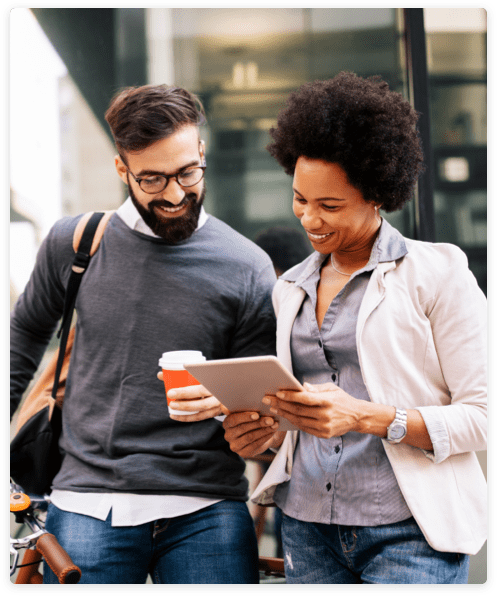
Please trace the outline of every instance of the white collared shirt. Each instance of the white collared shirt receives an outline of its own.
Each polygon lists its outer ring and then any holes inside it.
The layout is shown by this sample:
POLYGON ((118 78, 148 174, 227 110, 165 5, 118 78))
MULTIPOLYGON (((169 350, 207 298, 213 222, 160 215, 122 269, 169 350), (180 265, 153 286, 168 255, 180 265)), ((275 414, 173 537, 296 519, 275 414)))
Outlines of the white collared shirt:
MULTIPOLYGON (((134 526, 165 518, 170 518, 188 514, 209 506, 222 500, 198 497, 171 495, 144 495, 125 493, 84 493, 61 490, 54 490, 51 494, 50 498, 53 504, 60 509, 96 518, 102 520, 106 520, 109 513, 112 509, 112 526, 134 526)), ((130 197, 116 211, 117 215, 133 230, 156 237, 152 231, 145 223, 133 203, 130 197)), ((208 216, 202 206, 196 231, 206 223, 208 216)))

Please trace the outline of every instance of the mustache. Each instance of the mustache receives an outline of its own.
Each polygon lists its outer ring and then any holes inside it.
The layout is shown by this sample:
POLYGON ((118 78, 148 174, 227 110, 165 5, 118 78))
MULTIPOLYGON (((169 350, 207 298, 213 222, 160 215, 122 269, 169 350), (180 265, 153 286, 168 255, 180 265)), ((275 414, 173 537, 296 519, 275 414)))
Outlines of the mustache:
POLYGON ((179 204, 174 204, 164 199, 153 199, 148 205, 149 210, 155 207, 160 207, 173 208, 183 206, 190 202, 195 202, 197 199, 197 195, 194 193, 188 193, 179 204))

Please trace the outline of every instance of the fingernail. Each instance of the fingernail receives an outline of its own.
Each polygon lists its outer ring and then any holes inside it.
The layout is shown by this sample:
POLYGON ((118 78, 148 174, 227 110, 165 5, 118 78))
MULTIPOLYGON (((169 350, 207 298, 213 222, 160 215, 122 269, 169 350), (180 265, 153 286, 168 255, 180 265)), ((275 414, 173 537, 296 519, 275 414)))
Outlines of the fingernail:
POLYGON ((171 389, 168 393, 168 397, 172 399, 173 398, 177 396, 176 391, 172 390, 171 389))
POLYGON ((277 409, 275 408, 270 408, 270 412, 274 414, 277 414, 277 409))
POLYGON ((284 400, 285 394, 284 392, 277 392, 276 395, 279 398, 283 398, 284 400))
POLYGON ((274 420, 270 418, 266 418, 264 421, 265 424, 269 426, 272 426, 270 425, 274 424, 274 420))
POLYGON ((275 424, 271 426, 271 429, 275 430, 277 429, 279 425, 277 421, 275 424))
POLYGON ((266 405, 269 405, 271 402, 270 398, 266 397, 265 396, 262 400, 262 403, 266 405))
POLYGON ((254 414, 251 414, 251 419, 253 420, 257 420, 259 417, 260 416, 256 413, 252 413, 254 414))

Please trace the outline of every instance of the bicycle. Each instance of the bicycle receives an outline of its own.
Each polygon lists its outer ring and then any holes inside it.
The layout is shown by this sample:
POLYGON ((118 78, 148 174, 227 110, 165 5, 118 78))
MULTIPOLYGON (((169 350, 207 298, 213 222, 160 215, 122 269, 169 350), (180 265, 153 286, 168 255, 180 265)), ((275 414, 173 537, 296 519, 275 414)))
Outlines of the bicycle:
MULTIPOLYGON (((30 535, 10 537, 10 553, 12 558, 9 572, 11 577, 18 571, 15 584, 43 584, 43 577, 38 568, 43 559, 50 567, 62 584, 73 584, 78 583, 81 577, 81 571, 73 562, 68 554, 60 545, 55 537, 44 529, 43 515, 49 502, 48 497, 30 497, 23 492, 21 487, 10 481, 10 510, 15 516, 17 524, 21 524, 20 531, 27 526, 31 531, 30 535), (26 549, 22 562, 19 564, 19 553, 21 549, 26 549)), ((284 578, 284 568, 282 559, 259 556, 259 570, 262 575, 271 578, 284 578)))
POLYGON ((61 584, 73 584, 78 583, 81 577, 81 571, 73 562, 68 554, 60 545, 54 535, 45 530, 42 515, 48 503, 48 499, 44 497, 38 498, 29 496, 23 492, 22 488, 11 481, 10 486, 10 511, 15 515, 16 523, 22 524, 21 529, 28 527, 31 533, 25 536, 10 536, 10 553, 11 557, 10 572, 11 577, 18 571, 15 584, 43 584, 43 577, 39 569, 42 559, 53 571, 61 584), (21 563, 19 564, 20 550, 26 549, 21 563))

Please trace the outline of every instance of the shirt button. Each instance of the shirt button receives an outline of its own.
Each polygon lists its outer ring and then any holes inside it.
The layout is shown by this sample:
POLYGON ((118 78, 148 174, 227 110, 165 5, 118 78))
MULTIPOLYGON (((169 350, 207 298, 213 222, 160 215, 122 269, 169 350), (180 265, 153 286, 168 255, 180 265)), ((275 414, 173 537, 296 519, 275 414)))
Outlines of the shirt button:
POLYGON ((332 381, 335 382, 336 382, 337 378, 336 372, 335 374, 334 372, 331 376, 332 381))
POLYGON ((328 492, 330 490, 332 485, 330 484, 332 483, 328 483, 326 486, 328 492))
POLYGON ((318 344, 321 349, 323 346, 322 341, 320 340, 318 340, 318 344))
POLYGON ((340 447, 337 445, 336 444, 334 451, 335 449, 335 453, 339 453, 340 451, 340 447))

